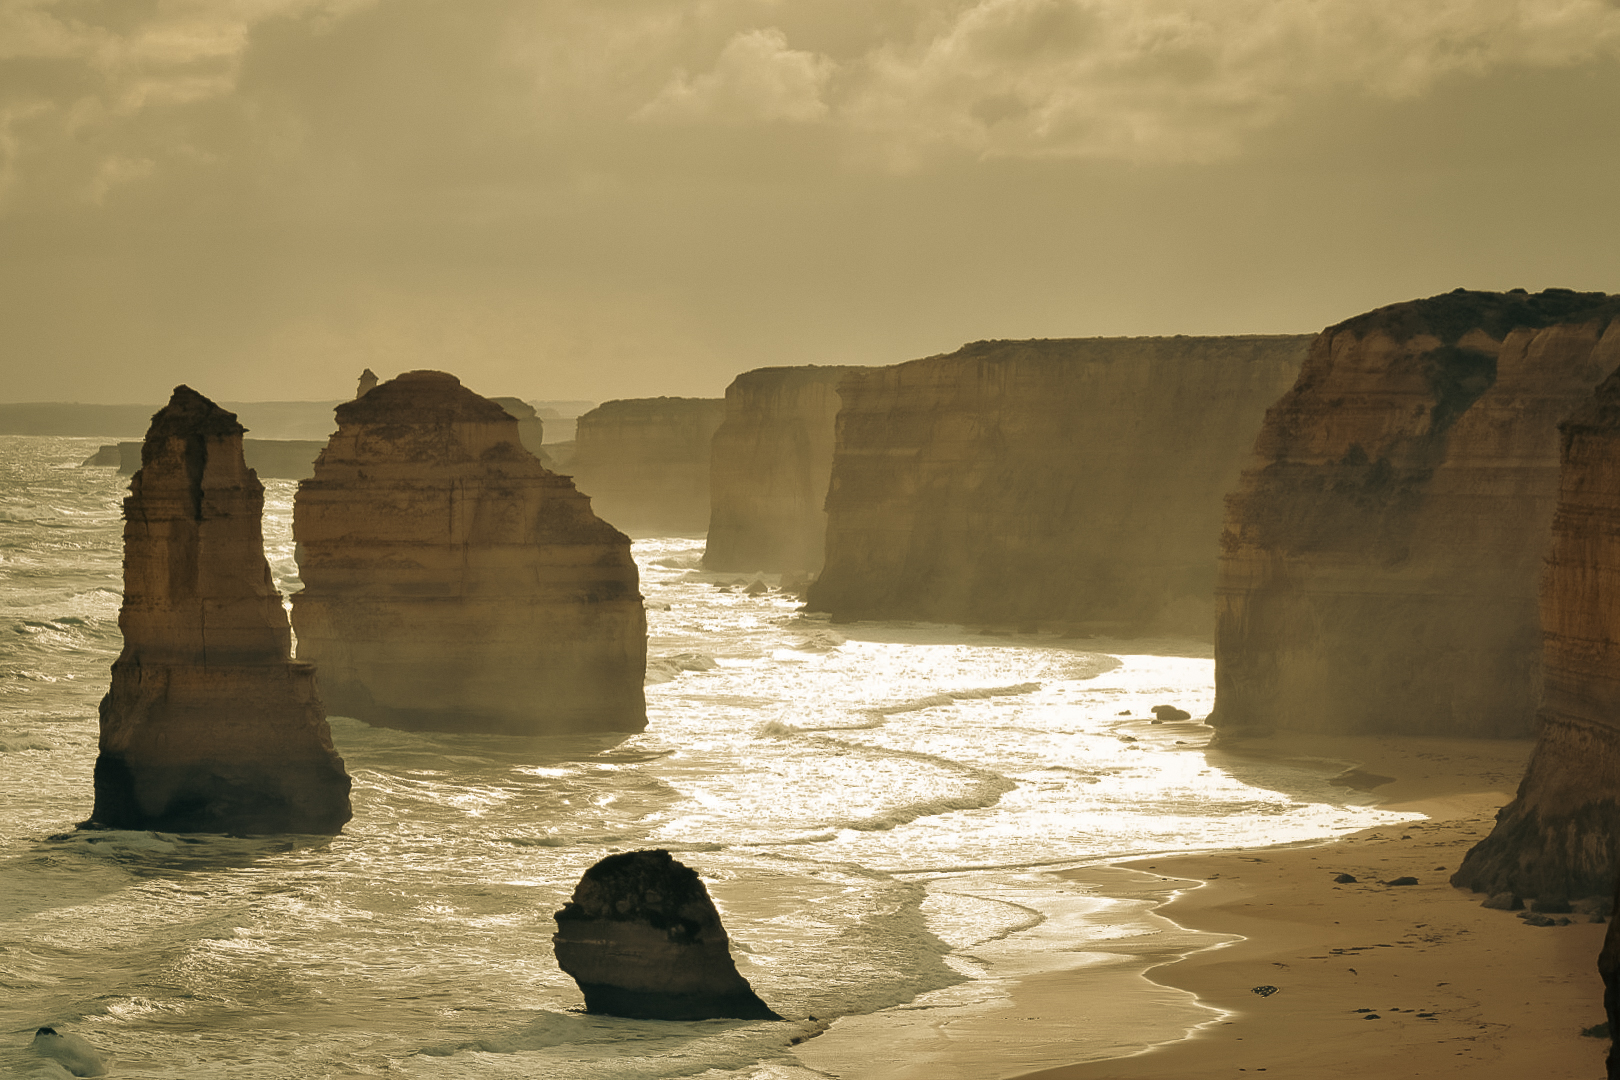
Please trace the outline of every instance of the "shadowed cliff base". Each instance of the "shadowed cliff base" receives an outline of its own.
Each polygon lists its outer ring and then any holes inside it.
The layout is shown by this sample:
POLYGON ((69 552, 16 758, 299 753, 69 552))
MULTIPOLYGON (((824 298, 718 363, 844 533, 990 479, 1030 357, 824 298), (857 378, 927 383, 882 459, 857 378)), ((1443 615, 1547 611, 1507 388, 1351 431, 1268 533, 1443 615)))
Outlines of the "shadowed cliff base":
POLYGON ((836 446, 827 501, 826 566, 808 593, 809 607, 839 619, 907 619, 1018 627, 1056 626, 1121 635, 1160 632, 1209 634, 1222 496, 1236 481, 1265 408, 1294 381, 1310 338, 1303 336, 1237 336, 977 342, 954 353, 883 368, 852 370, 841 383, 836 446))
POLYGON ((709 522, 711 441, 724 416, 725 403, 720 399, 663 397, 609 401, 578 417, 572 456, 567 466, 578 488, 590 498, 593 511, 619 528, 637 536, 702 534, 709 522))
POLYGON ((310 665, 291 661, 288 622, 264 555, 261 527, 263 487, 242 460, 242 427, 232 415, 183 385, 154 417, 124 507, 124 600, 119 619, 125 642, 100 707, 100 752, 95 765, 95 804, 88 826, 180 832, 336 833, 350 817, 350 780, 333 746, 310 665))
POLYGON ((1566 291, 1487 293, 1459 291, 1369 312, 1326 330, 1315 339, 1296 385, 1269 410, 1255 446, 1257 461, 1228 500, 1216 600, 1217 701, 1211 722, 1228 732, 1282 729, 1329 732, 1521 736, 1528 733, 1541 693, 1541 637, 1536 594, 1558 494, 1558 426, 1620 362, 1620 334, 1612 326, 1620 297, 1566 291))
POLYGON ((1536 749, 1514 801, 1502 810, 1493 833, 1470 852, 1452 882, 1478 891, 1557 899, 1612 895, 1620 881, 1620 639, 1620 374, 1611 374, 1583 407, 1560 425, 1561 441, 1558 499, 1540 597, 1544 678, 1536 749))
POLYGON ((836 387, 845 374, 858 368, 809 366, 758 369, 738 376, 726 390, 724 421, 713 436, 710 491, 711 507, 703 565, 707 570, 803 574, 817 574, 823 565, 827 519, 825 504, 832 464, 840 399, 836 387))
POLYGON ((304 590, 292 598, 299 657, 319 664, 322 692, 333 712, 403 729, 542 735, 596 731, 639 731, 645 727, 646 623, 628 538, 592 513, 588 501, 567 478, 547 471, 521 444, 516 418, 443 372, 409 372, 336 409, 338 428, 294 499, 294 533, 304 590))

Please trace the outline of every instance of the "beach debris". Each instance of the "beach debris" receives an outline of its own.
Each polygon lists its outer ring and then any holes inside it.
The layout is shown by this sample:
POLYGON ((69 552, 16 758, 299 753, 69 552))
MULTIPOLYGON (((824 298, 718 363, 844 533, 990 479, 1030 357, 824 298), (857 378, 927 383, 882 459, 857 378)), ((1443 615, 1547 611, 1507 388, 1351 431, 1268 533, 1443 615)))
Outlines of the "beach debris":
POLYGON ((1503 891, 1492 895, 1482 902, 1481 906, 1488 909, 1511 911, 1518 911, 1523 909, 1523 900, 1510 891, 1503 891))
POLYGON ((1280 988, 1270 985, 1262 985, 1251 988, 1251 992, 1262 997, 1268 997, 1278 992, 1280 988))
POLYGON ((1340 884, 1347 884, 1358 883, 1358 879, 1353 875, 1346 873, 1340 873, 1333 878, 1334 882, 1340 884))
POLYGON ((1377 1020, 1382 1018, 1379 1014, 1370 1012, 1363 1016, 1363 1020, 1377 1020))
POLYGON ((1552 916, 1535 912, 1522 912, 1517 916, 1527 925, 1539 927, 1560 926, 1570 925, 1572 921, 1567 916, 1556 918, 1552 916))
POLYGON ((1580 1033, 1583 1037, 1601 1038, 1606 1039, 1610 1037, 1610 1023, 1606 1021, 1591 1027, 1583 1028, 1580 1033))
POLYGON ((1123 710, 1117 713, 1117 715, 1122 716, 1131 716, 1131 710, 1123 710))
POLYGON ((1394 778, 1368 772, 1359 768, 1350 768, 1328 779, 1327 783, 1331 785, 1345 787, 1358 791, 1369 791, 1385 784, 1394 782, 1394 778))
POLYGON ((1173 721, 1185 721, 1191 719, 1191 713, 1169 704, 1163 704, 1152 707, 1151 712, 1160 722, 1173 721))
POLYGON ((1402 886, 1414 886, 1420 883, 1417 878, 1410 876, 1402 876, 1383 883, 1387 886, 1393 887, 1402 886))
POLYGON ((585 872, 568 903, 554 915, 558 929, 552 940, 559 966, 575 980, 585 997, 586 1011, 636 1019, 681 1020, 717 1019, 781 1020, 756 994, 735 966, 718 913, 698 873, 672 858, 668 851, 659 849, 627 852, 605 857, 585 872))

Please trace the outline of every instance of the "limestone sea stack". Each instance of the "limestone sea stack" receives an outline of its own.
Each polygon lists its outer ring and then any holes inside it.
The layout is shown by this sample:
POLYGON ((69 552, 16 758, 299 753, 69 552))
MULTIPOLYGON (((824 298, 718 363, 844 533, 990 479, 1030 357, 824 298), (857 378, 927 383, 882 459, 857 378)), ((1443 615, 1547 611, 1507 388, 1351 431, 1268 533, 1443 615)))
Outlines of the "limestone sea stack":
POLYGON ((555 914, 558 929, 553 941, 559 966, 575 979, 585 997, 587 1011, 637 1019, 698 1020, 721 1018, 772 1020, 782 1019, 756 995, 731 958, 728 939, 716 909, 697 873, 672 858, 666 850, 641 850, 606 857, 586 871, 569 902, 555 914))
POLYGON ((840 619, 909 619, 1122 633, 1153 629, 1207 635, 1212 621, 1212 596, 1223 497, 1247 461, 1263 412, 1293 381, 1310 340, 1306 335, 981 341, 956 352, 888 367, 850 370, 841 382, 836 446, 828 494, 825 568, 808 593, 809 606, 840 619))
POLYGON ((1558 495, 1558 425, 1620 361, 1620 340, 1610 328, 1620 297, 1566 291, 1491 293, 1462 291, 1382 308, 1329 328, 1317 337, 1296 385, 1267 413, 1254 462, 1229 500, 1217 594, 1216 703, 1211 722, 1230 732, 1293 730, 1335 733, 1513 736, 1528 734, 1541 691, 1541 637, 1536 596, 1558 495))
POLYGON ((837 384, 853 368, 834 366, 762 368, 739 375, 726 390, 724 420, 713 436, 710 481, 711 510, 703 565, 707 570, 815 574, 822 567, 827 521, 825 502, 832 464, 837 413, 840 407, 837 384))
POLYGON ((125 647, 113 665, 111 688, 100 705, 100 752, 95 765, 95 803, 89 824, 114 828, 190 832, 335 834, 351 816, 349 778, 334 748, 311 665, 292 661, 287 617, 264 554, 261 526, 264 487, 242 459, 243 428, 231 414, 184 385, 152 420, 124 509, 124 598, 119 620, 125 647))
MULTIPOLYGON (((1595 398, 1561 425, 1561 466, 1558 499, 1541 591, 1543 691, 1537 719, 1538 741, 1515 800, 1500 812, 1493 832, 1470 851, 1451 880, 1457 885, 1485 892, 1564 900, 1613 895, 1620 876, 1620 659, 1620 375, 1611 375, 1596 391, 1595 398)), ((1617 319, 1605 336, 1612 365, 1620 362, 1620 323, 1617 319)))
POLYGON ((294 532, 304 590, 292 598, 299 657, 319 664, 322 693, 331 712, 402 729, 535 735, 644 729, 645 616, 628 538, 592 513, 589 500, 567 478, 548 471, 520 442, 517 419, 443 372, 405 373, 336 408, 338 428, 294 499, 294 532))
POLYGON ((572 457, 567 466, 580 490, 591 496, 596 512, 616 526, 638 536, 682 534, 699 535, 707 528, 710 514, 710 448, 713 435, 722 422, 725 405, 722 399, 659 398, 607 401, 578 418, 572 457))

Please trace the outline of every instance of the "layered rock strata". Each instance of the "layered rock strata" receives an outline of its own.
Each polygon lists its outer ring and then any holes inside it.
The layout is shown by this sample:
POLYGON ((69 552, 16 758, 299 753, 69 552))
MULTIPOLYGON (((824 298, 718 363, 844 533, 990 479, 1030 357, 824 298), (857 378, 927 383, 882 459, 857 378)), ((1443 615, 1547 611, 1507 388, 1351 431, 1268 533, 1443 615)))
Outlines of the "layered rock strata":
POLYGON ((304 590, 292 598, 299 657, 319 664, 322 692, 332 712, 395 728, 536 735, 586 731, 637 731, 644 728, 645 617, 628 538, 591 512, 589 500, 565 477, 549 472, 521 444, 516 420, 498 405, 461 386, 453 375, 422 370, 401 375, 335 410, 339 427, 294 500, 294 532, 304 590))
POLYGON ((726 390, 724 420, 713 436, 710 481, 711 510, 703 565, 708 570, 814 574, 822 567, 827 523, 825 504, 833 457, 837 414, 841 405, 837 384, 853 368, 830 366, 761 368, 738 376, 726 390))
POLYGON ((1216 705, 1211 722, 1230 732, 1282 729, 1344 733, 1513 736, 1528 734, 1541 691, 1541 639, 1536 596, 1558 494, 1558 425, 1620 361, 1620 339, 1608 328, 1620 298, 1558 290, 1498 294, 1461 291, 1380 309, 1325 330, 1314 342, 1297 384, 1269 411, 1256 445, 1257 459, 1229 501, 1217 594, 1216 705))
POLYGON ((586 871, 569 902, 554 915, 559 929, 553 938, 558 965, 575 980, 585 997, 587 1011, 639 1019, 690 1020, 725 1018, 760 1020, 781 1020, 754 992, 731 958, 728 938, 715 907, 698 875, 662 850, 643 850, 608 856, 586 871))
POLYGON ((977 342, 954 353, 882 368, 850 370, 841 383, 836 445, 828 493, 825 569, 808 594, 809 606, 843 619, 910 619, 1123 633, 1150 629, 1208 634, 1223 495, 1236 480, 1266 407, 1293 382, 1310 339, 1304 336, 1242 336, 977 342))
MULTIPOLYGON (((1451 881, 1457 885, 1491 893, 1512 892, 1521 897, 1565 899, 1612 895, 1620 878, 1620 657, 1620 375, 1611 375, 1597 390, 1595 398, 1561 425, 1561 472, 1549 552, 1541 585, 1542 697, 1537 718, 1538 742, 1514 801, 1500 812, 1493 832, 1469 852, 1451 881)), ((1620 319, 1603 335, 1605 361, 1620 365, 1620 319)))
POLYGON ((723 399, 661 398, 609 401, 578 417, 573 455, 568 466, 580 490, 591 496, 595 511, 621 529, 638 535, 701 534, 708 526, 710 510, 710 446, 725 413, 723 399))
POLYGON ((242 459, 242 428, 234 416, 183 385, 151 423, 124 508, 124 600, 119 619, 125 646, 112 668, 112 684, 100 707, 100 752, 95 765, 95 804, 89 823, 112 828, 192 832, 336 834, 350 817, 350 780, 331 740, 312 665, 291 661, 288 621, 264 554, 261 529, 263 487, 242 459))

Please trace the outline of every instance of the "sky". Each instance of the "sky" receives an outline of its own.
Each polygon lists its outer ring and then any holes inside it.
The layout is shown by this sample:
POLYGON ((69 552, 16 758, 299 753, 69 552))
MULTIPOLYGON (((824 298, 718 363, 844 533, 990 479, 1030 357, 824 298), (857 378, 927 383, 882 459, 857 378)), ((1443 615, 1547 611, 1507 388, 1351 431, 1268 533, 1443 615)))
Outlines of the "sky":
POLYGON ((161 402, 179 381, 221 400, 348 398, 360 370, 446 369, 480 392, 541 399, 720 395, 736 373, 766 365, 895 363, 987 338, 1310 332, 1380 305, 1459 288, 1620 290, 1620 2, 1613 0, 0 0, 0 401, 161 402))

